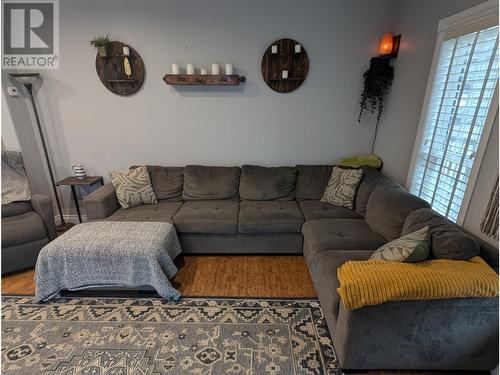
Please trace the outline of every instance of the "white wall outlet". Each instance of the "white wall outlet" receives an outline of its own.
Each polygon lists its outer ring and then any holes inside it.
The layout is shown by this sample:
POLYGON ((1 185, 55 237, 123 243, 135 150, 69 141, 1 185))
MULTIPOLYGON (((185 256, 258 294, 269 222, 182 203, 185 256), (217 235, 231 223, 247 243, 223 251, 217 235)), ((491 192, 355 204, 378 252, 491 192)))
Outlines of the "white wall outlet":
POLYGON ((7 89, 9 96, 13 97, 17 97, 19 96, 19 92, 17 87, 13 86, 8 86, 7 89))

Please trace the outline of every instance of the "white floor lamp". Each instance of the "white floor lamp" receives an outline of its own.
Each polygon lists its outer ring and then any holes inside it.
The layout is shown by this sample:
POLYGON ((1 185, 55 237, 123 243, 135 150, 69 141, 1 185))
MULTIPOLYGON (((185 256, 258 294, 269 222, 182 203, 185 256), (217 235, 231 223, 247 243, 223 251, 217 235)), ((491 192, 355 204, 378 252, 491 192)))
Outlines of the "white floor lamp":
POLYGON ((55 228, 59 231, 64 231, 70 228, 73 224, 65 222, 59 197, 57 192, 56 183, 50 159, 43 131, 42 129, 38 112, 34 99, 33 92, 33 85, 40 77, 40 73, 13 73, 9 74, 12 79, 22 84, 26 88, 34 113, 38 131, 42 145, 43 152, 49 174, 51 185, 53 189, 60 218, 61 224, 55 228))

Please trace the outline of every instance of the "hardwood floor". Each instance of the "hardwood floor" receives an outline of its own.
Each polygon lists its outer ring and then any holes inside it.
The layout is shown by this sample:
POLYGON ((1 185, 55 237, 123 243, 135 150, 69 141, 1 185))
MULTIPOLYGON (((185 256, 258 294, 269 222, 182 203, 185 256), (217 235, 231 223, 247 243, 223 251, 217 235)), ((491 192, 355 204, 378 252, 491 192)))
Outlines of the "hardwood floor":
MULTIPOLYGON (((174 285, 184 296, 217 296, 240 297, 273 297, 294 298, 315 297, 316 295, 305 261, 302 256, 184 256, 178 266, 179 271, 174 280, 174 285)), ((34 269, 2 277, 2 294, 35 294, 34 275, 34 269)))
MULTIPOLYGON (((316 295, 304 258, 300 256, 184 256, 178 266, 180 270, 174 279, 174 286, 186 296, 257 297, 308 298, 315 297, 316 295)), ((2 294, 34 294, 35 290, 34 277, 34 270, 29 270, 2 277, 2 294)), ((369 371, 361 374, 374 375, 449 375, 451 372, 407 371, 369 371)))

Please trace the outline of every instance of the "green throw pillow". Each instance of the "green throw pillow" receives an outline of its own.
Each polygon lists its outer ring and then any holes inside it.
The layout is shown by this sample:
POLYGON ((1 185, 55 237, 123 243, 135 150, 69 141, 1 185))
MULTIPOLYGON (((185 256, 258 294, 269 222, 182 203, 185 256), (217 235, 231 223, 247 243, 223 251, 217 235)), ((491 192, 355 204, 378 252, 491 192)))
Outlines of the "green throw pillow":
POLYGON ((379 248, 371 255, 370 260, 382 260, 407 263, 416 263, 424 261, 428 258, 430 251, 430 238, 429 227, 425 225, 425 227, 387 243, 379 248))
POLYGON ((110 179, 116 191, 116 195, 119 203, 122 209, 126 209, 145 204, 154 204, 158 202, 151 183, 149 174, 145 166, 135 168, 124 171, 113 171, 109 172, 110 179))

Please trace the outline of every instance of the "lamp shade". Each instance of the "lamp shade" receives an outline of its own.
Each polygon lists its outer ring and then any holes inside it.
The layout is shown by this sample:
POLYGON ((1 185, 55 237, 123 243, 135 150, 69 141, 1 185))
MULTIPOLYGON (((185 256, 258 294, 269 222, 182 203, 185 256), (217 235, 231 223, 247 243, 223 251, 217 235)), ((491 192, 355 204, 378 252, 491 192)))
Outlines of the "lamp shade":
POLYGON ((393 37, 391 33, 385 33, 382 37, 379 48, 379 51, 380 55, 389 55, 392 53, 393 49, 393 37))
POLYGON ((29 85, 33 85, 36 80, 40 77, 40 73, 14 73, 10 74, 11 78, 25 86, 29 85))

